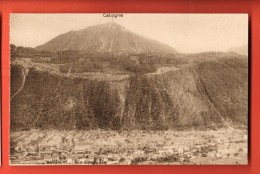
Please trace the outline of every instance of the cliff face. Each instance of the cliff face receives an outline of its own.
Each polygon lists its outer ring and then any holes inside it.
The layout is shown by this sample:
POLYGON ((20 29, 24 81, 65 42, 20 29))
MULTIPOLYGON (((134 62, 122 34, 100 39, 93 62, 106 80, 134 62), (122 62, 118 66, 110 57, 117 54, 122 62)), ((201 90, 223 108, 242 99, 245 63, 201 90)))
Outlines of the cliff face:
POLYGON ((28 66, 23 63, 12 63, 11 70, 11 124, 12 130, 21 130, 33 128, 80 129, 95 129, 99 128, 110 129, 162 129, 186 127, 216 126, 223 126, 231 123, 237 125, 247 125, 248 115, 248 97, 247 60, 238 58, 232 59, 203 60, 195 61, 187 66, 183 66, 178 68, 166 69, 152 73, 125 75, 119 78, 107 78, 103 79, 88 77, 62 75, 36 66, 28 66))

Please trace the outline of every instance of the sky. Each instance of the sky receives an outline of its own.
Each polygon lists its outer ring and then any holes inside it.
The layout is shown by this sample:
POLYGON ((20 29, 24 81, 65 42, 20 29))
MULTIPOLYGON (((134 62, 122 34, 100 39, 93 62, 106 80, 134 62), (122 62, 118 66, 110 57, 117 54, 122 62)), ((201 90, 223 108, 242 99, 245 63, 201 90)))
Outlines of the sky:
MULTIPOLYGON (((248 14, 185 14, 163 13, 159 14, 147 13, 123 13, 123 17, 113 18, 113 21, 123 26, 131 31, 148 38, 154 39, 171 46, 181 53, 195 53, 207 51, 225 51, 233 47, 248 44, 248 14)), ((108 17, 103 17, 103 13, 83 14, 58 14, 60 13, 52 14, 48 13, 44 14, 37 13, 33 14, 20 13, 13 13, 10 17, 10 43, 17 46, 34 47, 41 45, 59 35, 69 31, 83 29, 95 25, 112 21, 112 18, 108 17)))

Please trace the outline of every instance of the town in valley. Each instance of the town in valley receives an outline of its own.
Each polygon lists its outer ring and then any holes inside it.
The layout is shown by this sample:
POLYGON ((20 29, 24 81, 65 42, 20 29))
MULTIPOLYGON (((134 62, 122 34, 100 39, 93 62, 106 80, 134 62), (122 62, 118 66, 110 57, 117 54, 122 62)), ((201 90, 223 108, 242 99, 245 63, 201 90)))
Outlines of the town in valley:
POLYGON ((41 164, 45 165, 60 164, 64 164, 79 165, 84 164, 91 165, 95 164, 99 165, 116 164, 114 165, 137 164, 197 164, 220 164, 224 162, 227 164, 247 164, 247 130, 228 128, 227 129, 200 131, 134 131, 130 132, 124 131, 106 131, 102 130, 84 131, 63 131, 51 130, 47 131, 31 130, 26 132, 15 132, 11 133, 12 142, 11 147, 11 161, 12 165, 30 164, 32 165, 41 164))

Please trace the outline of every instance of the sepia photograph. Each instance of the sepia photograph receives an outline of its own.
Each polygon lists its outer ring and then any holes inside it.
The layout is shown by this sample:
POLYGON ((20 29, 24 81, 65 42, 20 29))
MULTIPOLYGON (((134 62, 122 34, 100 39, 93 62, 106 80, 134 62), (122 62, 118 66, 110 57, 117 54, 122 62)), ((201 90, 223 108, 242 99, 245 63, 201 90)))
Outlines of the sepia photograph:
POLYGON ((248 49, 248 14, 243 13, 229 14, 119 13, 16 13, 10 13, 10 20, 10 154, 9 165, 44 165, 248 165, 248 155, 249 102, 248 95, 249 54, 248 49))

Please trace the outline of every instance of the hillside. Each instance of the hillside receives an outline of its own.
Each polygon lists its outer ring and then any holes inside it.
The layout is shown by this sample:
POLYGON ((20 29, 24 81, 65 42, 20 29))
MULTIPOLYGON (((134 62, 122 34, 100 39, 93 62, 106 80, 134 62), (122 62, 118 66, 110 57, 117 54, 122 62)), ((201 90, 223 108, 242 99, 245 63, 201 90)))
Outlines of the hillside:
POLYGON ((123 57, 110 57, 106 62, 104 57, 87 60, 78 59, 69 63, 58 64, 54 62, 40 63, 29 59, 17 58, 12 61, 11 70, 11 124, 12 130, 27 130, 32 128, 79 129, 87 130, 100 128, 105 129, 162 129, 209 128, 228 126, 247 126, 248 118, 248 65, 247 58, 241 55, 225 53, 209 53, 189 55, 177 55, 173 57, 150 55, 136 55, 127 59, 123 57), (91 69, 83 67, 81 72, 75 71, 82 66, 89 66, 89 61, 95 66, 101 66, 91 69), (123 65, 121 60, 132 60, 128 68, 123 65), (146 65, 151 65, 141 73, 133 68, 143 70, 146 65))

